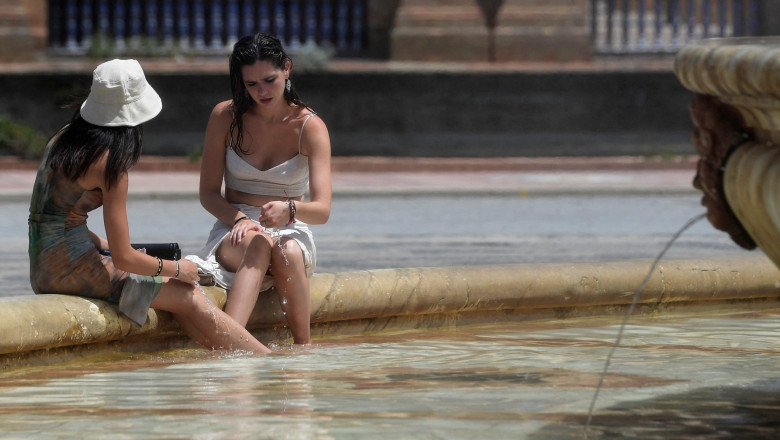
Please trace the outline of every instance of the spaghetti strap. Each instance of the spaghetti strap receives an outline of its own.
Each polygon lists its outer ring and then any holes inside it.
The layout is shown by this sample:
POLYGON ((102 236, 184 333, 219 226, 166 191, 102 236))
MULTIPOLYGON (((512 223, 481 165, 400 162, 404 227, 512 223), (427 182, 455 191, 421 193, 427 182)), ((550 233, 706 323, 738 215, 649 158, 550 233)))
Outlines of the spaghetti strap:
POLYGON ((302 153, 301 152, 301 142, 304 129, 306 124, 311 117, 316 116, 316 113, 310 113, 303 122, 301 128, 299 136, 298 149, 298 154, 302 153))

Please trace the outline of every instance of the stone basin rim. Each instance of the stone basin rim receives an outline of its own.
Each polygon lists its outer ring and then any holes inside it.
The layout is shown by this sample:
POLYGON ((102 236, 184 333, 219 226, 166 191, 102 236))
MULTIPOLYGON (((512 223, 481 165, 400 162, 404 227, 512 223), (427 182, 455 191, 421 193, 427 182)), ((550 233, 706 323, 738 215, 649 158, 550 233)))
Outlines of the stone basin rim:
MULTIPOLYGON (((549 263, 470 267, 407 268, 325 274, 316 274, 312 281, 313 337, 335 334, 355 334, 388 330, 446 327, 479 322, 501 322, 555 317, 606 316, 623 312, 651 266, 647 260, 590 263, 549 263)), ((15 365, 46 364, 61 359, 109 350, 152 350, 192 344, 168 314, 150 309, 147 323, 141 328, 133 328, 126 319, 119 317, 114 307, 102 301, 64 295, 7 298, 0 310, 0 370, 15 365)), ((659 264, 643 291, 640 304, 649 311, 673 310, 682 307, 762 307, 780 302, 780 272, 765 255, 751 257, 699 260, 666 260, 659 264)), ((278 301, 271 295, 258 302, 248 327, 264 341, 287 337, 278 301)), ((219 308, 223 307, 227 296, 222 288, 209 288, 207 293, 219 308)))
POLYGON ((780 49, 780 36, 750 36, 746 37, 721 37, 709 38, 686 44, 686 47, 702 46, 707 47, 732 46, 758 46, 762 47, 773 46, 778 46, 780 49))

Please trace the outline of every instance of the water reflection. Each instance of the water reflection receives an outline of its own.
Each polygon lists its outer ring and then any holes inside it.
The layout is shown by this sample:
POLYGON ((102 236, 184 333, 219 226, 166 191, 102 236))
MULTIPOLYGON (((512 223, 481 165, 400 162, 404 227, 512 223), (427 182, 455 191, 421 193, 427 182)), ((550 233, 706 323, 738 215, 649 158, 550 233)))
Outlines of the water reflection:
MULTIPOLYGON (((616 334, 618 319, 585 318, 456 328, 436 331, 410 331, 320 340, 314 349, 265 357, 217 356, 198 349, 182 349, 152 354, 122 354, 52 367, 1 372, 0 377, 0 422, 4 438, 104 438, 109 432, 113 438, 244 438, 329 439, 356 438, 452 439, 495 438, 580 438, 587 411, 606 353, 616 334)), ((633 317, 616 354, 594 415, 591 438, 715 438, 719 435, 774 439, 778 435, 780 371, 777 366, 780 353, 779 310, 633 317)))
MULTIPOLYGON (((737 438, 748 439, 776 439, 780 434, 780 377, 735 386, 700 388, 687 392, 671 394, 636 402, 623 403, 602 410, 600 414, 594 417, 587 437, 592 439, 633 438, 667 440, 714 439, 737 438)), ((575 423, 561 423, 547 426, 528 437, 532 439, 546 439, 575 438, 582 433, 582 426, 575 423)))

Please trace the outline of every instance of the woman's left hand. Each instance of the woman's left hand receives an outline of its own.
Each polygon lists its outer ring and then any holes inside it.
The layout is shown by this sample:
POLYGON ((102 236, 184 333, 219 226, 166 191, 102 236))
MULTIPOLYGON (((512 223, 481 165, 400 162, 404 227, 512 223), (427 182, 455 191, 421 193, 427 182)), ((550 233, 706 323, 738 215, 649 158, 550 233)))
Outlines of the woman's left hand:
POLYGON ((286 201, 272 201, 262 206, 262 213, 259 219, 262 226, 269 228, 278 228, 286 225, 289 221, 289 208, 286 201))

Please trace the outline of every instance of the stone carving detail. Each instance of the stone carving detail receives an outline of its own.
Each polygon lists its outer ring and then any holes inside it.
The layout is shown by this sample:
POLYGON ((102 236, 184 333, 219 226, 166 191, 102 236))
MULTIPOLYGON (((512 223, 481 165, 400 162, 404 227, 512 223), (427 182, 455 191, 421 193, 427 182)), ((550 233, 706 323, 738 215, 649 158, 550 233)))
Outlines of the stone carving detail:
POLYGON ((780 268, 780 148, 775 144, 751 141, 744 144, 735 151, 728 160, 723 178, 724 191, 730 206, 760 248, 780 268))
POLYGON ((728 203, 724 191, 724 166, 730 154, 749 137, 749 131, 737 109, 721 102, 715 97, 704 95, 697 95, 691 106, 691 114, 695 127, 693 134, 693 141, 700 156, 697 166, 697 172, 692 185, 703 192, 702 203, 707 209, 707 218, 714 227, 729 234, 733 241, 745 249, 754 249, 756 244, 737 218, 728 203))
POLYGON ((748 249, 759 247, 780 269, 780 80, 780 37, 713 38, 686 45, 677 54, 675 60, 675 73, 682 85, 698 95, 690 110, 696 127, 693 140, 701 156, 694 185, 704 192, 703 204, 707 207, 709 220, 716 228, 728 232, 735 242, 748 249))

